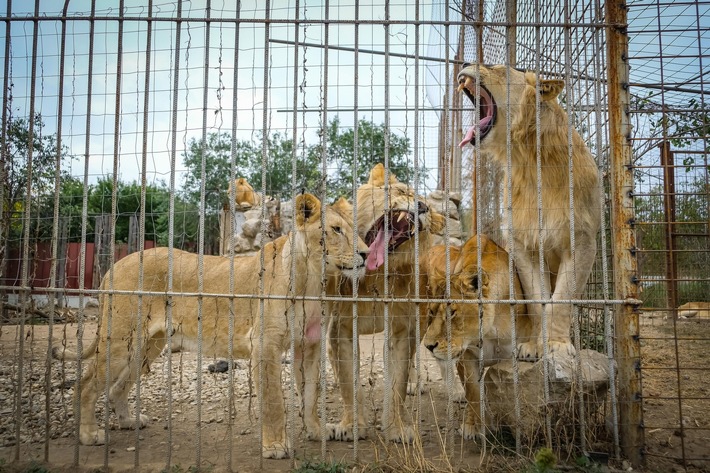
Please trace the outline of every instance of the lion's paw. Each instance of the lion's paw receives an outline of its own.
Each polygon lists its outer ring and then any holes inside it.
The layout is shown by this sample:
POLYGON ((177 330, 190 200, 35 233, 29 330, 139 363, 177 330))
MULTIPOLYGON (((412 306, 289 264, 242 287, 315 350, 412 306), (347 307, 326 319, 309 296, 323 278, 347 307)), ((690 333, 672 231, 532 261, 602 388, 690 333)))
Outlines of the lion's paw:
POLYGON ((104 445, 106 442, 106 435, 104 431, 96 429, 98 430, 83 431, 83 429, 80 433, 80 443, 83 445, 104 445))
POLYGON ((534 361, 538 359, 538 349, 540 348, 536 342, 526 342, 518 344, 517 348, 518 352, 518 359, 524 361, 534 361))
POLYGON ((576 350, 573 344, 569 341, 565 341, 551 340, 549 343, 549 354, 558 354, 567 355, 571 357, 574 357, 576 353, 576 350))
MULTIPOLYGON (((345 441, 354 441, 353 424, 346 424, 342 423, 332 424, 328 423, 326 427, 328 434, 328 440, 345 441)), ((364 426, 360 426, 358 429, 358 439, 367 439, 367 434, 364 426)))
POLYGON ((474 424, 462 423, 461 427, 461 431, 463 439, 468 440, 477 440, 480 435, 480 428, 474 424))
POLYGON ((129 417, 118 416, 118 425, 120 429, 134 429, 137 427, 141 429, 147 426, 149 422, 149 417, 141 413, 139 419, 139 423, 140 424, 136 425, 136 420, 135 416, 127 416, 129 417))
MULTIPOLYGON (((306 431, 306 439, 312 441, 320 441, 322 438, 320 429, 313 429, 307 428, 306 431)), ((326 426, 327 428, 328 430, 328 426, 326 426)))
POLYGON ((405 443, 409 444, 414 442, 415 436, 415 431, 412 425, 402 425, 401 428, 391 427, 387 431, 386 437, 390 441, 397 443, 405 443))
POLYGON ((264 444, 262 448, 262 454, 263 458, 270 459, 281 459, 289 457, 289 449, 287 444, 280 442, 273 442, 269 444, 264 444))
MULTIPOLYGON (((524 361, 534 361, 541 358, 544 354, 543 345, 540 343, 528 342, 518 344, 518 359, 524 361)), ((573 344, 567 340, 550 340, 548 343, 548 353, 552 355, 557 354, 572 356, 576 355, 576 350, 573 344)))
POLYGON ((423 383, 419 383, 416 381, 409 381, 407 384, 407 395, 412 395, 422 394, 426 392, 425 388, 423 383))

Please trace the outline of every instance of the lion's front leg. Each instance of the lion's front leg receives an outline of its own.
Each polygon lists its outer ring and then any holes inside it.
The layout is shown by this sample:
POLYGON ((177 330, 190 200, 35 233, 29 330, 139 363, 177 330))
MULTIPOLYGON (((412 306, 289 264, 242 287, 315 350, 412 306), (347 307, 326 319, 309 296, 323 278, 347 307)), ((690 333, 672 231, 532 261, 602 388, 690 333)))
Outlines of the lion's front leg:
POLYGON ((481 423, 480 408, 479 362, 476 355, 470 350, 466 350, 458 361, 457 366, 458 374, 464 388, 466 403, 461 428, 462 437, 467 440, 475 439, 480 432, 481 423))
POLYGON ((385 382, 385 393, 391 393, 391 400, 388 418, 383 420, 383 429, 388 440, 397 442, 410 443, 415 439, 414 429, 407 417, 405 405, 411 355, 414 351, 414 334, 405 333, 405 338, 397 338, 390 341, 389 371, 391 382, 389 386, 385 382))
POLYGON ((253 347, 252 362, 252 376, 255 381, 256 391, 262 395, 260 405, 262 425, 262 457, 280 459, 288 457, 290 449, 285 428, 285 406, 281 378, 281 350, 277 343, 267 345, 266 341, 262 351, 258 346, 253 347))
MULTIPOLYGON (((547 289, 544 293, 549 293, 549 283, 541 277, 540 262, 536 254, 523 250, 521 244, 516 241, 516 250, 513 256, 518 269, 518 273, 525 299, 541 299, 543 294, 543 286, 547 289)), ((527 303, 531 324, 531 333, 528 341, 518 343, 518 359, 528 361, 534 361, 543 355, 543 335, 542 331, 543 305, 539 303, 527 303)), ((546 308, 548 320, 551 314, 549 306, 546 308)))
MULTIPOLYGON (((586 250, 577 252, 574 257, 568 253, 562 258, 559 268, 552 298, 555 302, 581 298, 596 257, 596 247, 595 238, 587 239, 578 235, 577 242, 580 248, 586 248, 586 250)), ((548 319, 549 353, 565 353, 571 356, 575 355, 576 351, 570 336, 570 330, 572 323, 572 303, 561 303, 552 305, 551 315, 548 319)))
POLYGON ((294 369, 296 376, 297 385, 302 397, 303 407, 303 416, 306 429, 306 435, 309 440, 321 440, 321 433, 318 409, 320 371, 319 372, 321 356, 320 349, 321 346, 319 342, 304 342, 304 345, 297 355, 296 363, 294 369))
MULTIPOLYGON (((342 399, 343 409, 340 422, 336 424, 328 424, 329 440, 350 441, 354 440, 354 416, 353 412, 354 400, 354 393, 353 350, 354 344, 352 326, 347 320, 341 325, 339 319, 334 319, 329 334, 329 343, 328 352, 331 364, 335 373, 342 399)), ((362 409, 363 403, 362 391, 361 388, 358 392, 358 438, 362 439, 366 438, 366 424, 362 409)))

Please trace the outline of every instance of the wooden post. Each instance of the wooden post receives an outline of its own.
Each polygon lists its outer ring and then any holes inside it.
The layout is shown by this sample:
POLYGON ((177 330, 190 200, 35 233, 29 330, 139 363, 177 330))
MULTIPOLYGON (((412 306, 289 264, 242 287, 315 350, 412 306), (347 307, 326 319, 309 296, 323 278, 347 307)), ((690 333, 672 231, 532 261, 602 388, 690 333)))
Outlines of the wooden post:
POLYGON ((633 166, 630 140, 631 128, 629 117, 627 8, 623 2, 606 2, 607 38, 609 131, 611 190, 611 222, 613 253, 614 284, 616 298, 625 301, 615 312, 615 358, 618 369, 618 388, 621 447, 624 455, 636 468, 644 464, 643 450, 645 444, 641 395, 640 349, 639 334, 639 312, 637 265, 634 229, 633 166))
POLYGON ((103 277, 108 270, 112 256, 109 252, 111 247, 110 245, 112 236, 110 231, 111 219, 111 215, 101 215, 96 217, 95 226, 94 255, 94 265, 92 279, 92 288, 95 289, 99 287, 103 277))

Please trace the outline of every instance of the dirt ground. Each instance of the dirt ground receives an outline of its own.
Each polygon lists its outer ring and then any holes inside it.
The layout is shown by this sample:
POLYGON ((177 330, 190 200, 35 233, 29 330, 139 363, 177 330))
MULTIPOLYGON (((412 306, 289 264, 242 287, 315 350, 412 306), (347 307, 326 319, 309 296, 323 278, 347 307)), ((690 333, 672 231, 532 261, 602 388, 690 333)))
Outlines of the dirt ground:
POLYGON ((675 322, 663 312, 643 313, 641 320, 641 342, 644 418, 647 458, 648 467, 654 471, 672 471, 685 465, 690 471, 710 471, 710 319, 682 319, 675 322))
MULTIPOLYGON (((511 455, 483 455, 473 441, 462 441, 458 429, 463 409, 458 382, 450 395, 438 365, 423 351, 423 392, 417 403, 417 396, 410 396, 408 401, 421 416, 419 427, 421 442, 406 447, 380 441, 374 428, 367 439, 354 444, 331 441, 324 443, 305 440, 299 418, 295 418, 295 457, 287 460, 266 460, 261 458, 257 402, 248 387, 246 362, 237 362, 234 374, 234 404, 230 418, 228 373, 211 373, 207 367, 216 360, 204 359, 198 370, 196 354, 187 352, 161 356, 141 382, 140 408, 152 421, 142 431, 109 430, 110 442, 105 446, 78 446, 73 420, 72 383, 76 379, 73 363, 52 362, 47 380, 47 325, 24 326, 23 389, 18 443, 13 397, 17 391, 19 327, 6 325, 0 327, 0 471, 11 471, 30 462, 42 463, 46 457, 51 471, 89 471, 107 466, 110 471, 165 471, 169 461, 172 472, 201 470, 210 471, 258 471, 289 471, 305 462, 335 461, 355 466, 354 472, 386 464, 385 471, 521 471, 521 463, 511 455), (196 397, 199 372, 202 380, 200 403, 196 397), (172 376, 168 374, 167 356, 172 358, 172 376), (172 383, 172 401, 168 403, 168 383, 172 383)), ((687 471, 710 471, 710 355, 707 348, 710 337, 710 320, 669 321, 660 317, 643 317, 642 322, 642 365, 644 410, 649 472, 684 471, 681 459, 685 456, 687 471), (680 337, 677 346, 672 337, 675 332, 680 337), (676 358, 682 369, 677 376, 676 358), (678 401, 678 385, 683 399, 678 401)), ((361 337, 362 388, 366 394, 365 408, 373 425, 377 423, 382 410, 382 339, 378 337, 361 337)), ((325 402, 328 423, 337 421, 341 408, 337 390, 329 369, 325 402)), ((76 324, 53 326, 54 340, 75 345, 76 324)), ((95 324, 86 323, 84 338, 87 344, 93 337, 95 324)), ((98 419, 104 421, 103 397, 99 402, 98 419)), ((287 403, 297 401, 286 384, 287 403)))

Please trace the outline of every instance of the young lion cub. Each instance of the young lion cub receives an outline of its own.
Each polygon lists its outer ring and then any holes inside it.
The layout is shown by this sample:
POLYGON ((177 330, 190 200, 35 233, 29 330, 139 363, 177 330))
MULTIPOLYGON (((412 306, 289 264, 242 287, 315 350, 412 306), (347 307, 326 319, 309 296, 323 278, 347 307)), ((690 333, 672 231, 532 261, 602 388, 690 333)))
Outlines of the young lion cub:
MULTIPOLYGON (((288 349, 290 340, 287 313, 295 310, 296 351, 295 375, 303 396, 305 425, 309 438, 319 438, 319 424, 316 407, 320 354, 321 304, 317 301, 298 299, 304 296, 320 296, 323 277, 360 278, 364 276, 367 247, 359 237, 354 242, 351 206, 344 200, 325 208, 325 228, 322 228, 321 202, 310 193, 296 197, 294 231, 264 246, 262 273, 260 253, 234 259, 235 287, 233 291, 229 287, 231 258, 221 256, 204 256, 201 270, 198 255, 173 249, 173 296, 168 296, 169 252, 165 247, 132 254, 119 261, 104 278, 99 333, 93 343, 82 353, 81 358, 89 360, 76 393, 80 398, 80 442, 86 445, 104 444, 106 440, 104 431, 99 428, 95 414, 96 399, 106 388, 107 360, 110 360, 109 398, 121 428, 134 428, 136 419, 129 411, 128 394, 137 377, 160 353, 167 341, 168 320, 167 307, 172 306, 172 348, 196 349, 199 341, 198 320, 200 301, 194 294, 198 292, 198 274, 202 269, 204 293, 225 295, 201 297, 202 351, 205 357, 250 358, 257 392, 262 392, 263 456, 267 458, 284 458, 290 453, 286 434, 281 376, 281 355, 288 349), (233 352, 229 353, 229 320, 233 317, 233 352), (290 298, 264 299, 262 317, 260 294, 286 296, 290 298), (252 297, 230 299, 229 294, 248 295, 252 297), (137 291, 148 291, 144 296, 136 295, 137 291), (325 258, 325 274, 322 274, 322 262, 325 258), (294 267, 295 280, 289 281, 294 267)), ((54 348, 53 356, 58 359, 76 359, 78 354, 54 348)), ((141 427, 147 423, 147 416, 141 415, 139 421, 141 427)))
MULTIPOLYGON (((503 180, 505 207, 512 206, 512 228, 507 228, 507 250, 513 254, 526 300, 539 300, 551 293, 552 304, 547 305, 547 338, 550 352, 576 353, 570 338, 571 304, 562 301, 580 299, 596 256, 596 238, 601 222, 601 200, 597 166, 589 150, 556 98, 565 86, 562 80, 539 80, 534 73, 521 71, 505 66, 469 65, 458 74, 459 87, 473 103, 480 119, 469 129, 460 145, 473 144, 482 156, 490 156, 506 172, 503 180), (512 184, 509 195, 506 184, 510 180, 512 184), (538 165, 542 171, 538 182, 538 165)), ((518 356, 522 359, 541 357, 544 353, 542 317, 544 308, 540 302, 529 303, 535 339, 518 345, 518 356)))

